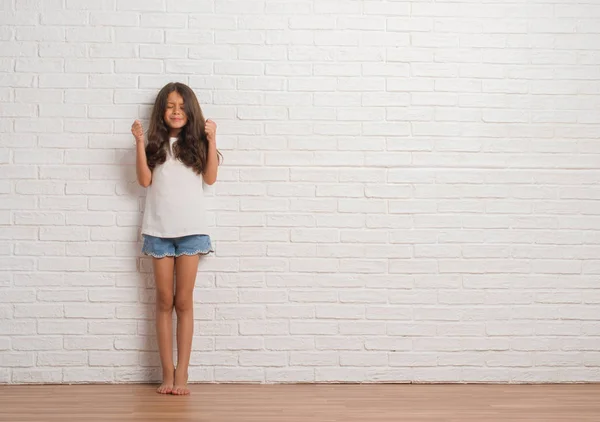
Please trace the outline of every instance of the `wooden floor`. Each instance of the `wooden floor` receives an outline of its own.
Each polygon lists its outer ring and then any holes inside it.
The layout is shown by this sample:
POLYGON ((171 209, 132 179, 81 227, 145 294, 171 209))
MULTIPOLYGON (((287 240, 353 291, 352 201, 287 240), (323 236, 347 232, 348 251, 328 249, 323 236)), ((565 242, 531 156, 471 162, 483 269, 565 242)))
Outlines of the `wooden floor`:
POLYGON ((346 421, 350 422, 413 421, 483 422, 498 421, 600 421, 600 385, 215 385, 192 385, 192 396, 163 396, 155 393, 155 386, 141 385, 47 386, 0 386, 0 421, 51 422, 55 421, 102 422, 134 421, 139 422, 169 421, 222 422, 323 422, 346 421))

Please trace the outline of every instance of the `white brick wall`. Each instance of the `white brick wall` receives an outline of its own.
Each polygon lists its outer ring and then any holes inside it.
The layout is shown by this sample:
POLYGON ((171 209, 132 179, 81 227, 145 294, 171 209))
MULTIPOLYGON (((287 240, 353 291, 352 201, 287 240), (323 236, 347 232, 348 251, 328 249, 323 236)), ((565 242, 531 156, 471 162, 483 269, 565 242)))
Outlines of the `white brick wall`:
POLYGON ((135 118, 147 119, 154 95, 165 82, 179 80, 195 88, 207 115, 219 123, 218 143, 226 158, 218 183, 207 192, 217 255, 202 262, 196 293, 196 334, 190 380, 211 382, 446 381, 467 382, 600 381, 600 143, 600 6, 597 0, 426 1, 340 0, 0 0, 0 383, 123 382, 156 380, 159 374, 153 323, 153 293, 150 261, 139 256, 139 229, 144 191, 135 184, 133 141, 128 128, 135 118))

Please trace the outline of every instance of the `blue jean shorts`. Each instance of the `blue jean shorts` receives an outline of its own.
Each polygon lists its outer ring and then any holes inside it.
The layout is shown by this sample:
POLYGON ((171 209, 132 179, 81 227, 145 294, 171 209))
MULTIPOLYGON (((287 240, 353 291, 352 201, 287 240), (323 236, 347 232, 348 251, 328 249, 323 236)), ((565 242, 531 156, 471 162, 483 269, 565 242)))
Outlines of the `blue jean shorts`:
POLYGON ((206 255, 214 251, 212 247, 210 236, 206 235, 194 235, 172 238, 163 238, 143 234, 143 240, 142 253, 157 258, 162 258, 167 256, 174 257, 178 257, 182 255, 206 255))

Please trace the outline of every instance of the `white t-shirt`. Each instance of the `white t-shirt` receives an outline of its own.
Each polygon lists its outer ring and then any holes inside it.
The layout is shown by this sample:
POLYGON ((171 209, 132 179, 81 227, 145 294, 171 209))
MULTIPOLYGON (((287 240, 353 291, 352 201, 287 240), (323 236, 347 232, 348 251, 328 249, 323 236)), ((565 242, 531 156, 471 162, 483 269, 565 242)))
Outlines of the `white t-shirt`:
POLYGON ((170 146, 165 163, 155 167, 152 176, 152 182, 147 191, 142 228, 142 234, 158 237, 179 237, 198 234, 209 234, 207 224, 205 202, 202 177, 173 156, 172 147, 177 138, 170 138, 170 146))

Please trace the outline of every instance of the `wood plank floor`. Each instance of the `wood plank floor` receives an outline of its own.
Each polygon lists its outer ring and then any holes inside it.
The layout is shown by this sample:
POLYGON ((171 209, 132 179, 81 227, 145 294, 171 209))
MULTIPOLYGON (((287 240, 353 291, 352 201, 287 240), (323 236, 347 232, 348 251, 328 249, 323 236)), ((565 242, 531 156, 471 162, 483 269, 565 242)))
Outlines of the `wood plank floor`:
POLYGON ((163 396, 155 393, 155 386, 143 385, 4 386, 0 386, 0 421, 21 422, 35 422, 74 421, 78 422, 121 421, 149 422, 162 421, 229 422, 323 422, 346 421, 350 422, 415 421, 481 422, 502 421, 557 421, 565 422, 584 421, 600 421, 600 385, 337 385, 220 385, 203 384, 191 386, 192 396, 163 396))

